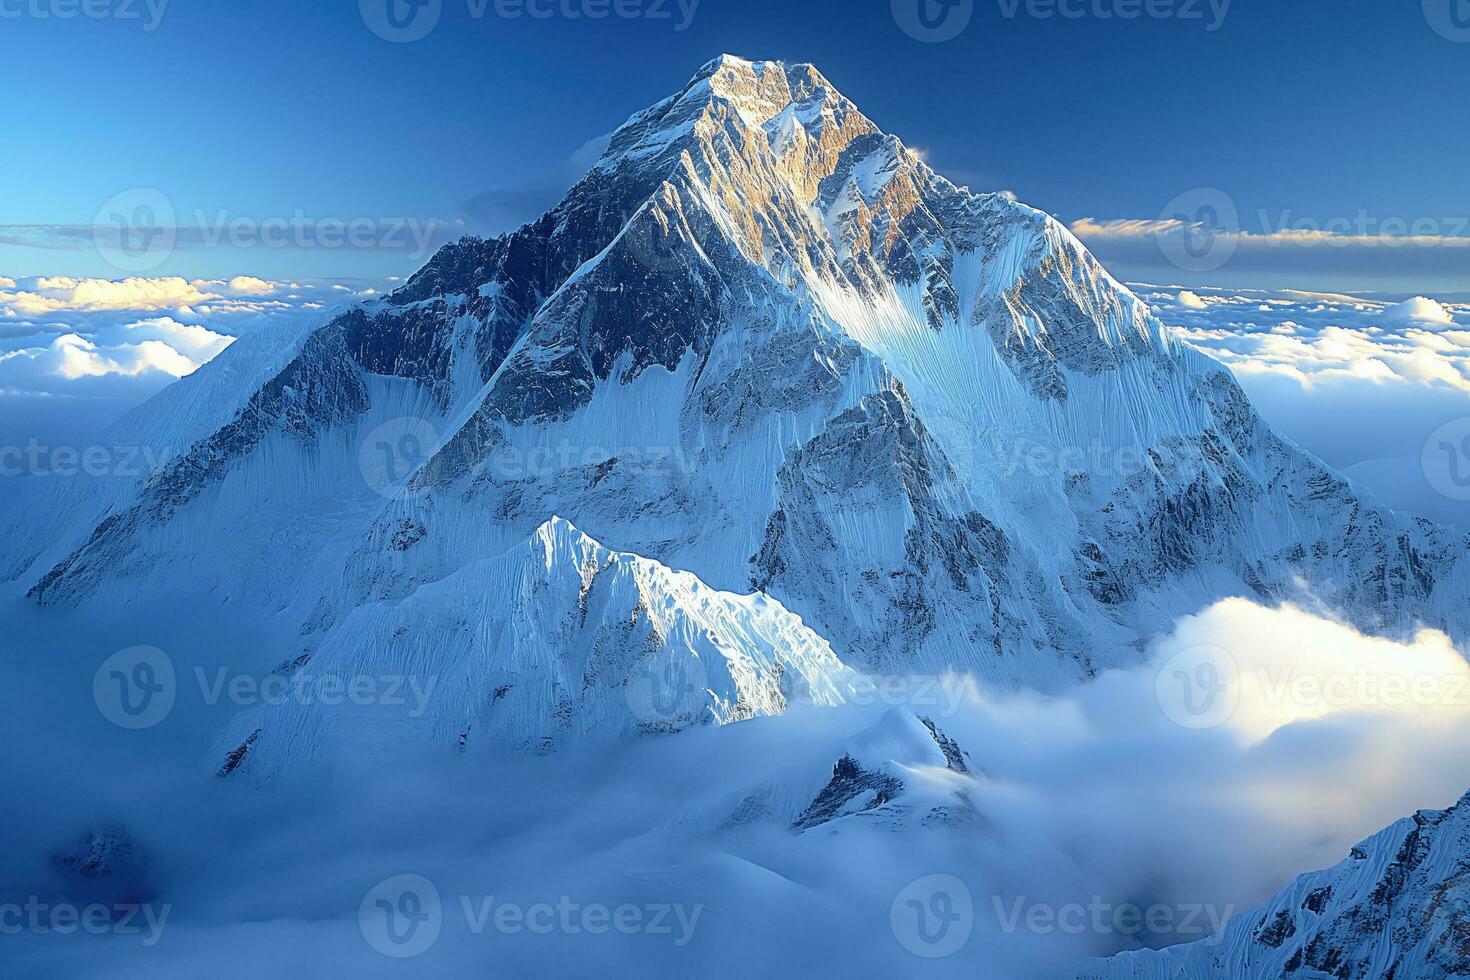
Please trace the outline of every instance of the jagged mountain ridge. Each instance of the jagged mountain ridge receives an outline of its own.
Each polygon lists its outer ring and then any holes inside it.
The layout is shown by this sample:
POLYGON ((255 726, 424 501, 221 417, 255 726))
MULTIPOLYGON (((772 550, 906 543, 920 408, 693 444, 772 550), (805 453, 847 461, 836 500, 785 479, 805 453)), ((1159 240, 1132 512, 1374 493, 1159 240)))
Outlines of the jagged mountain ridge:
POLYGON ((694 576, 633 555, 613 553, 565 521, 555 517, 506 554, 468 565, 449 578, 420 588, 400 603, 364 605, 310 658, 278 668, 285 678, 304 670, 303 677, 414 676, 433 686, 355 713, 312 695, 263 706, 239 716, 220 746, 229 772, 253 772, 267 777, 295 758, 311 757, 325 743, 338 742, 371 752, 412 743, 467 746, 472 740, 546 753, 573 737, 603 733, 623 736, 675 732, 688 727, 781 713, 792 695, 809 705, 832 706, 845 702, 853 689, 854 673, 837 659, 828 643, 763 594, 740 596, 712 591, 694 576))
POLYGON ((1332 868, 1303 875, 1268 902, 1233 918, 1222 933, 1205 941, 1164 949, 1122 953, 1098 962, 1079 975, 1081 980, 1184 980, 1227 977, 1357 980, 1419 980, 1470 976, 1470 799, 1469 795, 1448 810, 1424 810, 1400 820, 1354 847, 1349 858, 1332 868))
MULTIPOLYGON (((812 67, 723 57, 708 64, 678 93, 629 119, 593 170, 546 216, 505 237, 447 245, 404 287, 304 335, 285 367, 238 402, 243 406, 147 482, 73 506, 56 539, 32 542, 12 569, 37 601, 55 603, 206 590, 267 609, 300 657, 342 642, 358 608, 401 603, 522 541, 557 514, 614 550, 692 572, 715 591, 766 593, 799 616, 851 666, 888 671, 964 668, 1001 682, 1056 686, 1125 659, 1176 616, 1227 594, 1296 599, 1304 586, 1366 629, 1401 633, 1425 623, 1464 637, 1464 537, 1389 512, 1269 430, 1223 368, 1179 342, 1054 219, 1002 196, 957 189, 870 121, 812 67), (435 435, 385 499, 354 477, 363 443, 406 416, 435 435), (1054 460, 1093 445, 1135 452, 1138 466, 1066 468, 1054 460), (564 445, 573 452, 542 466, 525 462, 564 445)), ((150 429, 149 407, 128 425, 150 429)))

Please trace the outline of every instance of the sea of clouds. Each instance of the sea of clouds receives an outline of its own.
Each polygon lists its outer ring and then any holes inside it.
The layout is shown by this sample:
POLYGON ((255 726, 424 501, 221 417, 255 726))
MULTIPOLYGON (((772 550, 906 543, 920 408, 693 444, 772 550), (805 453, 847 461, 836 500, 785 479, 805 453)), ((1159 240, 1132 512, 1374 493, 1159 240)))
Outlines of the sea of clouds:
POLYGON ((1080 957, 1197 939, 1305 871, 1338 863, 1356 842, 1417 808, 1449 806, 1470 787, 1470 666, 1444 636, 1429 632, 1397 642, 1363 636, 1323 612, 1229 600, 1181 620, 1128 670, 1111 671, 1056 697, 945 684, 958 698, 915 706, 968 752, 971 820, 891 831, 859 818, 797 834, 785 820, 733 818, 753 787, 820 785, 857 734, 910 707, 888 701, 838 709, 796 707, 786 716, 633 741, 589 742, 539 757, 487 745, 418 747, 365 758, 343 744, 305 766, 267 780, 215 776, 217 733, 237 708, 183 697, 164 722, 144 730, 120 730, 93 698, 97 670, 119 647, 146 642, 169 652, 181 674, 226 663, 254 670, 277 659, 252 621, 157 605, 123 612, 38 610, 18 601, 2 609, 13 656, 0 697, 0 730, 10 762, 0 812, 9 840, 0 859, 0 919, 9 977, 362 977, 855 975, 1058 978, 1080 957), (105 893, 54 862, 89 830, 124 825, 149 858, 105 893), (137 931, 13 928, 26 901, 51 907, 126 900, 146 906, 137 931), (431 885, 436 917, 417 947, 386 944, 375 903, 406 879, 431 885), (956 916, 945 946, 931 946, 912 917, 919 908, 956 916), (949 899, 934 905, 936 875, 949 899))
POLYGON ((1395 508, 1470 530, 1470 444, 1463 443, 1470 426, 1470 304, 1423 297, 1394 298, 1307 292, 1135 285, 1135 289, 1188 341, 1230 367, 1259 411, 1281 432, 1395 508), (1441 455, 1442 443, 1452 446, 1450 456, 1441 455))

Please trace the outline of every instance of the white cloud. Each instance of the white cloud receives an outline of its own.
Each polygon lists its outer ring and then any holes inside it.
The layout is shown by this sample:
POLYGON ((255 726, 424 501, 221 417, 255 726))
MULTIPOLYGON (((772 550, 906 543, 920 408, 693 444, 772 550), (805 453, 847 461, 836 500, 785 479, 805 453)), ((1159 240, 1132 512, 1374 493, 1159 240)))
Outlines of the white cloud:
POLYGON ((23 348, 0 355, 0 383, 24 388, 52 379, 67 381, 116 375, 132 377, 155 372, 173 379, 189 374, 227 347, 234 338, 214 333, 203 327, 181 324, 166 317, 134 323, 109 332, 112 336, 102 342, 73 333, 61 334, 44 346, 23 348))
POLYGON ((276 283, 249 276, 236 276, 229 281, 229 289, 236 294, 255 295, 268 295, 274 293, 276 289, 276 283))
POLYGON ((1386 322, 1403 325, 1415 324, 1426 325, 1453 326, 1455 322, 1452 314, 1444 305, 1430 298, 1419 296, 1410 299, 1384 310, 1383 317, 1386 322))
MULTIPOLYGON (((1284 228, 1261 232, 1230 228, 1211 229, 1215 237, 1246 245, 1348 248, 1376 248, 1391 249, 1408 247, 1461 249, 1470 248, 1470 238, 1457 234, 1395 234, 1379 232, 1354 233, 1350 231, 1332 231, 1314 228, 1284 228)), ((1071 223, 1070 228, 1078 237, 1087 240, 1154 240, 1180 234, 1197 225, 1177 219, 1120 219, 1100 220, 1087 216, 1071 223)))
POLYGON ((1422 296, 1399 303, 1347 295, 1286 290, 1270 294, 1255 290, 1196 289, 1176 291, 1145 286, 1138 289, 1166 322, 1177 325, 1186 339, 1227 363, 1240 375, 1275 373, 1311 385, 1345 378, 1422 386, 1443 386, 1470 393, 1470 347, 1462 339, 1469 331, 1455 331, 1456 313, 1444 304, 1422 296))
MULTIPOLYGON (((98 822, 123 821, 163 869, 153 901, 180 903, 163 944, 59 944, 19 935, 11 952, 28 975, 289 975, 305 950, 358 976, 388 978, 394 964, 363 943, 358 907, 373 885, 407 871, 429 878, 444 898, 445 926, 431 953, 437 976, 477 975, 489 956, 508 975, 662 972, 717 976, 807 968, 827 975, 912 976, 917 960, 893 937, 889 910, 908 883, 941 870, 960 879, 973 898, 974 926, 963 955, 924 967, 925 975, 971 977, 982 962, 991 976, 1070 976, 1063 962, 1132 945, 1203 937, 1003 927, 1002 909, 1103 904, 1240 911, 1274 893, 1301 872, 1341 861, 1356 842, 1419 808, 1449 805, 1470 785, 1465 710, 1444 700, 1403 706, 1355 677, 1455 679, 1465 675, 1433 634, 1397 644, 1373 639, 1296 609, 1269 610, 1237 599, 1180 621, 1138 669, 1113 671, 1056 696, 980 690, 932 720, 969 754, 972 822, 895 833, 857 817, 837 833, 798 833, 752 803, 811 800, 852 738, 882 717, 884 706, 813 709, 665 738, 571 745, 556 754, 534 757, 472 740, 467 750, 357 759, 341 739, 315 767, 225 794, 199 765, 219 713, 175 711, 169 739, 117 739, 72 673, 26 668, 0 691, 14 790, 0 797, 0 823, 16 830, 0 857, 4 879, 31 885, 45 856, 98 822), (465 927, 458 896, 493 896, 499 904, 650 901, 704 904, 695 942, 679 951, 657 937, 480 934, 465 927), (1237 663, 1225 676, 1239 700, 1214 728, 1177 725, 1169 695, 1176 655, 1202 646, 1225 650, 1237 663), (282 868, 312 887, 280 889, 282 868), (39 809, 50 816, 44 827, 22 817, 39 809), (142 773, 154 792, 137 793, 142 773)), ((208 630, 218 644, 187 643, 200 632, 123 610, 142 620, 143 634, 182 637, 167 646, 181 676, 254 660, 230 622, 208 630)), ((40 650, 117 649, 128 642, 93 623, 46 623, 51 636, 21 636, 40 650)))
POLYGON ((36 280, 32 290, 16 294, 14 300, 0 294, 0 303, 13 303, 36 312, 60 310, 159 310, 177 308, 221 297, 202 288, 211 284, 198 280, 190 282, 180 277, 143 278, 134 277, 123 280, 81 279, 66 277, 43 277, 36 280))

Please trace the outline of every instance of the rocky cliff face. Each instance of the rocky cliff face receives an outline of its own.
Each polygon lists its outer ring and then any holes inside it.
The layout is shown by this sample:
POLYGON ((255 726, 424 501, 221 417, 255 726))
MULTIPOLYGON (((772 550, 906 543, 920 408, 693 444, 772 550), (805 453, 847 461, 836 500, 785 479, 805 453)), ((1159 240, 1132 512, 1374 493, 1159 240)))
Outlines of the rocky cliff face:
POLYGON ((1304 875, 1266 904, 1234 917, 1222 934, 1202 942, 1162 950, 1125 953, 1099 962, 1079 976, 1088 980, 1188 980, 1192 978, 1334 978, 1338 980, 1426 980, 1470 976, 1470 800, 1470 796, 1445 811, 1423 811, 1399 821, 1355 847, 1348 858, 1333 868, 1304 875))

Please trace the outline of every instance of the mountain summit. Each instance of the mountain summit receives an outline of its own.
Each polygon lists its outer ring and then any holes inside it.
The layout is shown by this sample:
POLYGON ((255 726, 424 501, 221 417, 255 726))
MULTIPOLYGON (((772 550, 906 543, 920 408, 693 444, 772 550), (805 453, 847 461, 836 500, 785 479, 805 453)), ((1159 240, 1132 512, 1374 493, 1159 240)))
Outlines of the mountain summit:
POLYGON ((1052 688, 1137 659, 1145 642, 1181 615, 1229 595, 1332 606, 1364 630, 1401 635, 1425 624, 1467 638, 1465 537, 1389 511, 1265 425, 1224 367, 1182 343, 1057 221, 1008 197, 958 188, 877 127, 813 67, 722 57, 706 65, 676 93, 626 120, 595 165, 546 216, 498 239, 467 238, 445 247, 402 288, 289 335, 245 339, 124 421, 120 437, 175 455, 157 474, 78 488, 20 530, 8 575, 41 604, 170 595, 255 608, 281 639, 273 659, 296 671, 316 656, 395 651, 419 668, 436 656, 477 665, 454 698, 438 699, 432 737, 508 729, 495 713, 509 710, 540 746, 588 726, 639 728, 636 713, 588 704, 660 663, 709 658, 688 623, 717 623, 718 677, 679 725, 779 710, 783 668, 824 684, 844 671, 969 671, 995 682, 1052 688), (585 621, 589 610, 548 563, 572 560, 578 580, 606 564, 639 571, 612 610, 637 618, 647 600, 700 605, 627 632, 628 648, 588 663, 583 643, 613 644, 612 622, 516 632, 513 663, 495 629, 439 646, 404 609, 478 610, 487 583, 523 582, 539 618, 585 621))

